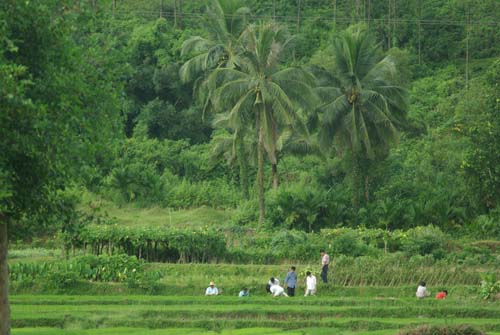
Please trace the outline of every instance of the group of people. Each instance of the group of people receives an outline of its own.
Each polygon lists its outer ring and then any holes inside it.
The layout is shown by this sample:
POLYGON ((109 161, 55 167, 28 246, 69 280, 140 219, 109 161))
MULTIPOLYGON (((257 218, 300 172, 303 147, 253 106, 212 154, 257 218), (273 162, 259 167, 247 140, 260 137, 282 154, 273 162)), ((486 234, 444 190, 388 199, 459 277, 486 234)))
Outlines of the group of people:
MULTIPOLYGON (((286 294, 284 288, 280 285, 279 278, 271 277, 266 287, 266 291, 274 297, 283 296, 287 297, 291 297, 295 296, 295 290, 297 286, 297 276, 296 269, 293 265, 289 270, 285 278, 284 283, 286 286, 287 290, 286 294)), ((304 296, 316 295, 317 280, 315 276, 309 271, 307 271, 305 281, 306 286, 305 289, 304 296)))
MULTIPOLYGON (((298 279, 295 266, 292 266, 288 271, 284 280, 284 286, 286 286, 286 291, 280 284, 279 278, 271 277, 266 286, 266 291, 274 297, 282 296, 287 297, 294 297, 298 279)), ((306 271, 305 288, 304 296, 316 295, 317 279, 310 271, 306 271)), ((328 280, 328 270, 330 262, 329 256, 324 249, 320 250, 321 260, 321 280, 326 284, 328 280)), ((425 282, 422 280, 417 288, 416 295, 417 298, 422 299, 430 296, 430 291, 428 291, 425 282)), ((205 295, 210 296, 219 295, 220 293, 214 282, 210 282, 209 286, 206 290, 205 295)), ((448 290, 442 290, 436 294, 435 298, 439 300, 447 298, 448 290)), ((242 297, 249 297, 249 291, 247 287, 243 287, 237 296, 242 297)))
MULTIPOLYGON (((429 290, 427 289, 425 281, 421 281, 418 286, 417 288, 416 295, 417 298, 422 299, 429 297, 431 294, 429 290)), ((435 297, 438 300, 444 299, 448 296, 448 291, 446 290, 442 290, 437 293, 435 297)))
MULTIPOLYGON (((278 278, 271 277, 266 287, 266 291, 274 297, 282 296, 289 297, 294 297, 298 279, 295 266, 292 266, 287 273, 284 282, 287 291, 281 286, 278 278)), ((306 271, 305 288, 304 296, 316 295, 317 281, 316 276, 309 271, 306 271)), ((330 260, 329 256, 324 249, 320 250, 321 260, 321 278, 324 283, 327 283, 327 277, 330 260)), ((213 282, 210 283, 205 292, 205 296, 215 296, 221 294, 213 282)), ((238 294, 239 297, 249 297, 249 290, 245 286, 238 294)))

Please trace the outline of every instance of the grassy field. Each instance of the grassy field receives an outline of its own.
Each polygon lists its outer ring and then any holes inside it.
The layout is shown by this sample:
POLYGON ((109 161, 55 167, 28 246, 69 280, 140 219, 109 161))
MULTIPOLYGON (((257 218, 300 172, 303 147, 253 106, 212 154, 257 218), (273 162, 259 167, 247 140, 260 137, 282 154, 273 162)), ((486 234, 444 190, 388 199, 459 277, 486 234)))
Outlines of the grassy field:
MULTIPOLYGON (((432 299, 418 300, 412 296, 398 297, 392 295, 403 291, 392 288, 368 289, 363 296, 329 296, 282 298, 272 298, 268 296, 252 296, 248 298, 239 298, 232 296, 207 297, 201 296, 89 296, 15 295, 11 297, 14 334, 149 334, 255 334, 260 335, 287 334, 394 334, 400 329, 424 324, 445 325, 470 324, 491 333, 500 333, 500 303, 485 303, 473 296, 452 296, 442 302, 432 299)), ((339 288, 340 295, 344 290, 339 288)))
POLYGON ((80 208, 83 212, 106 216, 116 220, 120 224, 132 226, 145 226, 156 227, 160 226, 185 228, 186 227, 200 227, 209 226, 215 224, 219 227, 227 224, 230 222, 232 211, 228 209, 217 209, 204 206, 190 209, 174 209, 159 207, 142 208, 131 205, 126 205, 118 206, 112 202, 101 198, 84 190, 83 193, 83 199, 80 208), (97 208, 97 212, 92 212, 91 208, 97 208))

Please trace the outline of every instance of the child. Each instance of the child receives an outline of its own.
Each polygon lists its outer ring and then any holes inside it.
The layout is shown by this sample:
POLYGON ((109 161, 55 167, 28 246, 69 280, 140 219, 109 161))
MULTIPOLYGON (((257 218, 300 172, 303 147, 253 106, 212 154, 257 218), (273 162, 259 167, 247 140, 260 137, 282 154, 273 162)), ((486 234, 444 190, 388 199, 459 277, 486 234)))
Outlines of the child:
POLYGON ((248 288, 244 287, 239 293, 239 297, 249 297, 249 292, 248 288))
POLYGON ((306 274, 306 283, 305 296, 315 295, 316 291, 316 287, 317 283, 316 277, 309 271, 307 271, 306 274))
POLYGON ((447 297, 448 293, 448 291, 447 290, 443 290, 441 291, 436 294, 436 299, 438 300, 445 299, 447 297))
POLYGON ((426 283, 423 281, 421 281, 417 289, 416 293, 416 297, 420 299, 422 299, 429 296, 430 294, 426 287, 426 283))

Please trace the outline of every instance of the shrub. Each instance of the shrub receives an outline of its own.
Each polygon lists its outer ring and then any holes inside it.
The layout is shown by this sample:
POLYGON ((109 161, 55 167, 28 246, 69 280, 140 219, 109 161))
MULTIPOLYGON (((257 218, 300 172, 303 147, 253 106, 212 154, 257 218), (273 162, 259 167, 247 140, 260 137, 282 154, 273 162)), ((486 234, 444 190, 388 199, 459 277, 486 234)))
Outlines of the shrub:
POLYGON ((362 255, 366 255, 371 253, 375 253, 375 248, 367 245, 363 240, 361 231, 347 228, 340 228, 338 229, 334 229, 322 230, 322 234, 327 239, 330 246, 330 251, 334 254, 336 254, 357 257, 362 255))
POLYGON ((193 207, 208 206, 216 208, 221 208, 236 207, 240 200, 240 191, 234 186, 222 179, 217 179, 209 181, 195 182, 191 182, 184 178, 181 183, 170 185, 165 191, 165 200, 164 204, 168 207, 177 208, 188 208, 193 207))
POLYGON ((266 206, 267 212, 267 218, 271 223, 272 226, 286 227, 290 229, 298 229, 310 232, 315 230, 319 231, 321 227, 323 217, 327 215, 327 208, 326 193, 320 188, 309 185, 296 184, 286 187, 282 187, 277 190, 270 190, 266 206))
POLYGON ((445 253, 445 248, 448 240, 447 235, 438 228, 431 225, 430 226, 418 227, 408 230, 402 240, 402 250, 410 256, 415 255, 423 255, 432 254, 435 259, 440 259, 444 257, 445 253))
POLYGON ((496 299, 497 298, 499 293, 500 293, 500 280, 496 280, 496 275, 493 273, 485 273, 481 274, 481 282, 480 295, 483 299, 488 300, 496 299))

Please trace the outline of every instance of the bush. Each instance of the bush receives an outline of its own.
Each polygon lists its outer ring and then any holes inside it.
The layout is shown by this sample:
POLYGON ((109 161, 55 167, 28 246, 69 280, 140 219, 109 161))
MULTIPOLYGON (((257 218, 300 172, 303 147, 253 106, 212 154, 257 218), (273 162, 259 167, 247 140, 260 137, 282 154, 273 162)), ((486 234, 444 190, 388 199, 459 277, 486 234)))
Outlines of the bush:
POLYGON ((500 239, 500 207, 494 210, 493 210, 487 215, 480 215, 474 219, 472 223, 468 227, 469 233, 473 236, 477 238, 496 239, 500 239))
POLYGON ((318 232, 322 225, 322 219, 327 215, 327 209, 326 192, 316 186, 296 184, 288 187, 283 186, 277 190, 273 190, 268 193, 266 208, 267 212, 267 218, 271 223, 272 226, 286 227, 290 229, 299 229, 305 231, 311 232, 315 230, 318 232))
POLYGON ((362 237, 365 231, 366 230, 356 230, 348 228, 341 228, 335 229, 322 230, 322 235, 327 239, 330 246, 330 250, 333 254, 351 256, 356 257, 364 255, 373 254, 377 252, 375 248, 366 244, 362 237))
POLYGON ((236 207, 240 200, 240 194, 239 190, 222 179, 217 179, 209 181, 193 182, 184 179, 182 182, 172 185, 165 190, 165 200, 164 204, 168 207, 177 208, 185 208, 207 206, 215 208, 221 208, 236 207))
POLYGON ((483 299, 488 300, 492 300, 498 298, 498 294, 500 293, 500 280, 496 280, 496 275, 493 273, 485 273, 481 274, 481 282, 480 295, 483 299))
POLYGON ((431 254, 436 259, 441 259, 446 255, 445 248, 447 244, 448 236, 438 228, 431 225, 430 226, 418 227, 408 230, 402 240, 402 250, 410 256, 417 255, 426 255, 431 254))

